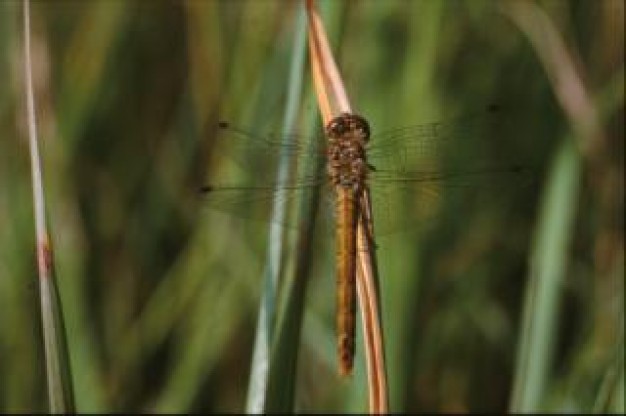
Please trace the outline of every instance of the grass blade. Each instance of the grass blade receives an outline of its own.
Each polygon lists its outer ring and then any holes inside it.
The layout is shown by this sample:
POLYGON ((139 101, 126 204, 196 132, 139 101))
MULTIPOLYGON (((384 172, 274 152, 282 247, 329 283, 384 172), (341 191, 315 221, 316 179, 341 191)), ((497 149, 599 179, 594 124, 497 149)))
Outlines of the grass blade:
POLYGON ((620 387, 620 379, 623 384, 624 362, 624 342, 623 331, 620 335, 620 340, 615 358, 607 368, 601 383, 592 412, 594 414, 600 414, 614 412, 623 412, 624 389, 620 387), (612 403, 615 403, 615 408, 611 409, 612 403), (621 410, 619 409, 621 400, 621 410))
MULTIPOLYGON (((286 308, 279 319, 278 330, 280 334, 274 343, 274 323, 276 319, 276 298, 281 271, 280 267, 284 241, 282 223, 287 211, 281 193, 276 193, 273 211, 273 217, 270 227, 266 266, 264 274, 264 287, 258 316, 246 407, 247 413, 260 413, 269 408, 287 410, 292 406, 295 380, 295 360, 300 324, 291 320, 286 315, 291 307, 286 308), (270 373, 274 374, 272 387, 270 395, 269 383, 270 373), (287 350, 292 351, 287 360, 287 350), (275 371, 274 365, 279 366, 275 371)), ((296 34, 294 40, 288 87, 288 94, 283 123, 283 131, 287 133, 294 130, 301 95, 304 58, 304 40, 303 17, 299 13, 295 26, 296 34)), ((288 151, 283 151, 279 158, 279 164, 276 180, 277 184, 286 182, 291 162, 288 151)), ((295 297, 289 290, 288 302, 294 301, 301 309, 303 300, 301 296, 295 297)), ((294 291, 303 293, 303 288, 294 291)), ((283 137, 286 145, 287 135, 283 137)))
POLYGON ((523 317, 522 330, 518 344, 518 352, 513 391, 510 407, 510 412, 533 412, 539 410, 551 366, 551 356, 555 338, 558 309, 572 235, 580 183, 581 161, 571 138, 566 138, 561 145, 548 180, 540 215, 537 239, 531 259, 531 275, 528 283, 523 317))
MULTIPOLYGON (((292 256, 294 267, 289 269, 285 275, 282 294, 282 301, 278 313, 272 350, 265 413, 288 412, 294 412, 296 372, 301 330, 303 323, 305 296, 308 285, 311 268, 312 253, 317 205, 319 198, 319 188, 315 188, 309 198, 303 198, 300 202, 299 217, 303 226, 297 236, 297 242, 292 246, 297 248, 292 256)), ((319 170, 322 166, 311 167, 302 166, 309 173, 313 167, 319 170)))
POLYGON ((547 180, 531 262, 531 275, 527 289, 523 317, 510 410, 514 412, 531 412, 540 410, 544 399, 552 361, 552 351, 554 347, 559 308, 568 260, 568 253, 574 234, 574 227, 582 178, 583 156, 592 164, 597 163, 597 150, 606 142, 599 128, 598 115, 572 57, 560 35, 546 13, 537 4, 512 2, 504 5, 501 10, 527 36, 544 68, 556 96, 574 134, 570 137, 565 137, 558 150, 547 180))
POLYGON ((32 75, 31 45, 30 30, 30 1, 25 0, 23 4, 24 30, 24 48, 25 66, 24 66, 29 142, 36 227, 37 256, 40 288, 40 295, 47 382, 48 391, 49 409, 51 413, 69 413, 75 410, 74 400, 66 337, 60 301, 54 275, 52 247, 49 240, 45 214, 45 205, 40 158, 39 154, 32 75))

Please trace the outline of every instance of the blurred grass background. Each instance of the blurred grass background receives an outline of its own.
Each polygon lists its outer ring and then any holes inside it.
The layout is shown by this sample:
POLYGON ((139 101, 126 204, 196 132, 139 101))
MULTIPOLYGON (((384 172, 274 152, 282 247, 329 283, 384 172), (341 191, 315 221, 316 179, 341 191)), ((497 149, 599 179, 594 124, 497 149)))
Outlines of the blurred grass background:
MULTIPOLYGON (((279 130, 292 46, 295 3, 284 1, 55 1, 32 3, 34 71, 50 223, 79 411, 240 411, 244 409, 264 261, 267 227, 207 209, 197 192, 216 168, 215 124, 218 119, 279 130)), ((551 193, 547 183, 563 142, 572 141, 572 131, 531 45, 491 1, 379 1, 325 2, 331 39, 355 109, 368 117, 374 132, 473 112, 495 101, 509 110, 487 146, 452 149, 456 154, 442 155, 442 164, 461 156, 523 161, 532 167, 534 182, 502 191, 494 203, 489 198, 475 203, 443 198, 435 225, 422 233, 409 231, 377 240, 392 411, 505 411, 511 399, 522 330, 524 299, 538 242, 540 208, 551 193)), ((623 311, 623 39, 624 7, 622 1, 539 1, 575 55, 600 115, 605 140, 593 162, 573 149, 580 171, 570 170, 574 199, 556 199, 556 210, 574 211, 568 226, 563 275, 558 290, 552 353, 536 359, 548 365, 538 407, 550 410, 624 412, 623 311)), ((21 73, 20 2, 0 1, 0 202, 0 411, 46 411, 45 381, 37 294, 32 207, 21 73)), ((295 390, 297 409, 312 411, 365 410, 363 363, 358 361, 352 384, 336 377, 334 338, 334 274, 329 243, 317 237, 306 301, 295 390)), ((417 209, 406 203, 406 213, 417 209)))

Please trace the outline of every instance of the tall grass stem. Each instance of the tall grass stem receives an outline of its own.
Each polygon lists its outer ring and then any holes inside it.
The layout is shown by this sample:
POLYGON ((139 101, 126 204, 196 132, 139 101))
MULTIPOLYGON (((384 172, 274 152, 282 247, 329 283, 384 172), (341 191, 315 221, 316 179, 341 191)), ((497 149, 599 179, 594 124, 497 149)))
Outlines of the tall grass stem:
POLYGON ((30 0, 24 0, 23 5, 25 98, 27 107, 27 116, 32 182, 36 234, 37 254, 43 334, 49 406, 49 411, 53 413, 72 413, 75 409, 71 375, 66 337, 60 300, 54 274, 53 259, 53 253, 47 228, 45 202, 42 177, 41 160, 39 152, 32 70, 30 14, 30 0))

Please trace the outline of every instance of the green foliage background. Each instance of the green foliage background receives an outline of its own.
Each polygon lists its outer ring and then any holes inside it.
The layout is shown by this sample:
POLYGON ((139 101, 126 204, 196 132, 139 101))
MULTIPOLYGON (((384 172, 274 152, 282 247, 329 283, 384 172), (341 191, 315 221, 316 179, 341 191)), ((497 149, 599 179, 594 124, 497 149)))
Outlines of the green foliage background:
MULTIPOLYGON (((208 209, 197 191, 221 166, 215 123, 222 118, 265 131, 279 127, 286 93, 296 2, 283 1, 184 1, 53 0, 33 2, 35 82, 48 210, 58 278, 65 316, 78 411, 86 412, 129 411, 244 411, 268 227, 208 209)), ((374 132, 469 113, 496 102, 508 110, 499 127, 477 146, 469 139, 440 157, 442 166, 477 156, 495 161, 519 160, 532 169, 532 182, 499 189, 497 197, 472 201, 442 197, 432 228, 380 237, 378 247, 392 411, 504 411, 509 407, 516 373, 516 354, 525 341, 521 330, 525 295, 531 277, 541 228, 541 205, 551 196, 548 182, 560 147, 574 135, 532 46, 493 1, 364 1, 322 2, 332 44, 355 109, 369 118, 374 132)), ((556 298, 556 325, 546 342, 554 347, 536 361, 548 363, 538 409, 624 412, 623 304, 623 1, 539 1, 575 54, 602 120, 604 139, 594 163, 576 151, 574 157, 582 170, 562 174, 573 183, 574 195, 555 200, 555 212, 573 210, 574 221, 568 224, 564 270, 556 298)), ((21 68, 21 2, 0 1, 0 351, 0 411, 31 412, 47 410, 37 285, 33 218, 21 68)), ((336 377, 334 339, 334 284, 331 246, 323 234, 316 233, 300 343, 297 378, 293 380, 296 409, 304 411, 364 411, 366 400, 361 347, 351 382, 336 377)), ((307 71, 301 121, 311 123, 304 111, 315 109, 307 71)), ((396 214, 407 215, 421 208, 408 201, 396 214)))

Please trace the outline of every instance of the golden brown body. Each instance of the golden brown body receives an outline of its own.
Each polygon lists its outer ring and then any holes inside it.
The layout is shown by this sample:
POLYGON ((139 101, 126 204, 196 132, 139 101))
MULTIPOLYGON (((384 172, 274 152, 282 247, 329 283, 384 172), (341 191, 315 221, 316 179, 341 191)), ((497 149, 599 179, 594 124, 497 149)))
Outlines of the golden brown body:
POLYGON ((340 375, 350 375, 353 366, 356 311, 356 230, 358 216, 358 207, 353 190, 340 187, 336 191, 337 203, 336 209, 337 223, 337 234, 336 238, 337 244, 336 254, 337 258, 337 310, 336 315, 337 323, 339 366, 340 375))
POLYGON ((339 371, 341 375, 349 375, 352 371, 355 347, 356 301, 356 232, 360 214, 359 202, 366 183, 368 168, 365 152, 365 145, 369 137, 369 127, 363 118, 350 114, 343 114, 330 121, 326 129, 328 140, 328 175, 335 188, 336 204, 336 226, 337 288, 337 344, 339 360, 339 371))

